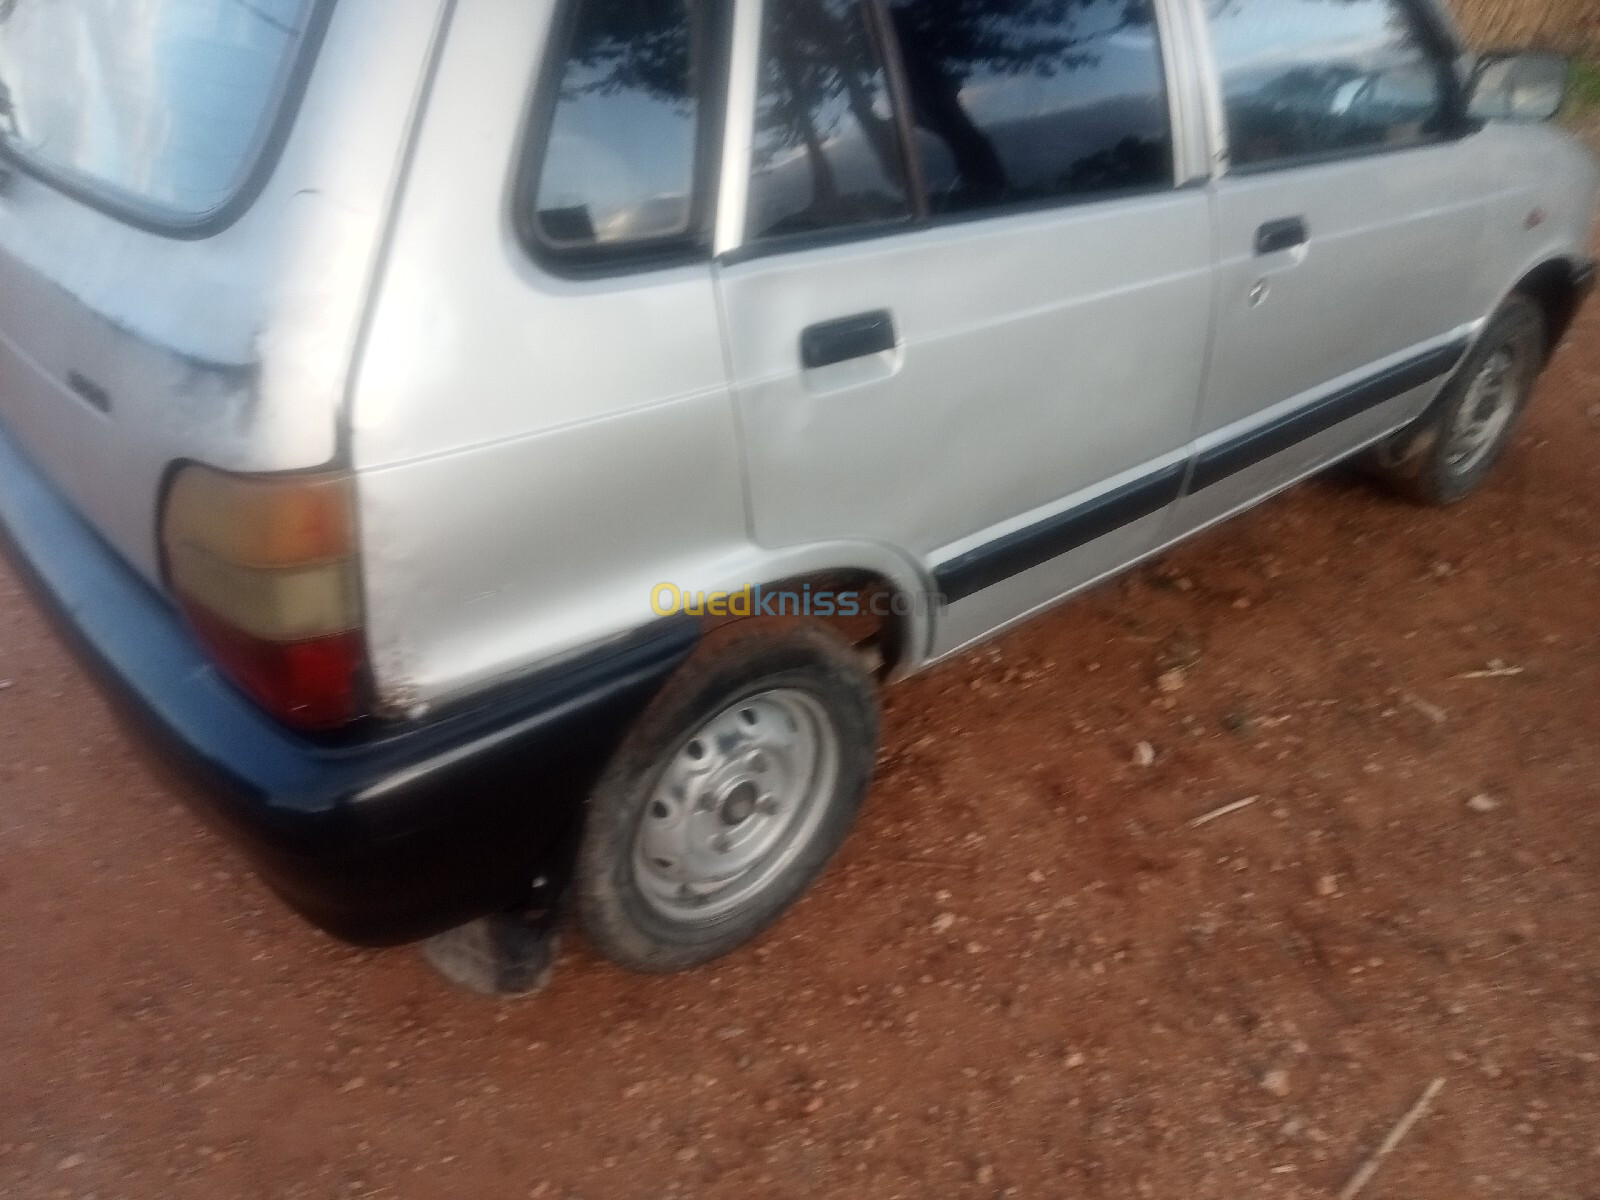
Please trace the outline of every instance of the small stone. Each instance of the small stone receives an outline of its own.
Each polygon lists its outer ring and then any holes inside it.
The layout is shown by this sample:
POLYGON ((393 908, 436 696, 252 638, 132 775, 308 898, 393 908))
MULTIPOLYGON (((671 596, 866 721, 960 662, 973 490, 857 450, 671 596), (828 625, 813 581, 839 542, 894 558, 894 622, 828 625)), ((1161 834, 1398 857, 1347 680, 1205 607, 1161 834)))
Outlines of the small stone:
POLYGON ((1271 1094, 1279 1098, 1285 1098, 1290 1094, 1291 1088, 1290 1077, 1288 1071, 1281 1068, 1277 1068, 1267 1072, 1261 1080, 1261 1086, 1271 1094))
POLYGON ((15 685, 14 681, 10 679, 0 679, 0 691, 4 691, 12 689, 15 685))
POLYGON ((676 1160, 681 1163, 688 1163, 694 1161, 698 1156, 698 1148, 691 1146, 678 1150, 675 1154, 676 1160))
POLYGON ((1086 1060, 1084 1054, 1080 1052, 1074 1052, 1065 1059, 1065 1065, 1067 1069, 1077 1069, 1083 1066, 1086 1060))
POLYGON ((74 1153, 64 1158, 58 1162, 57 1169, 62 1171, 73 1170, 83 1165, 86 1160, 84 1155, 80 1153, 74 1153))
POLYGON ((976 1172, 976 1180, 978 1184, 985 1186, 992 1184, 995 1176, 995 1171, 992 1165, 986 1164, 979 1166, 976 1172))
POLYGON ((818 1095, 814 1095, 805 1102, 802 1110, 805 1115, 813 1115, 820 1111, 823 1107, 825 1102, 822 1096, 818 1095))
POLYGON ((1477 794, 1467 801, 1467 808, 1472 812, 1478 814, 1486 814, 1496 811, 1499 807, 1499 803, 1487 794, 1477 794))
POLYGON ((931 924, 932 931, 936 934, 943 934, 952 928, 956 920, 955 914, 948 912, 944 912, 935 917, 931 924))
POLYGON ((1224 716, 1222 723, 1229 732, 1242 737, 1249 737, 1254 735, 1256 731, 1256 722, 1249 712, 1235 711, 1224 716))
POLYGON ((1317 896, 1330 897, 1337 895, 1339 888, 1338 878, 1332 874, 1325 874, 1318 879, 1315 888, 1317 896))
POLYGON ((1186 675, 1182 668, 1173 668, 1162 673, 1156 680, 1156 685, 1159 691, 1169 695, 1183 689, 1186 685, 1186 675))
POLYGON ((1152 767, 1156 761, 1157 753, 1152 744, 1146 741, 1142 741, 1136 745, 1133 761, 1137 765, 1144 768, 1152 767))

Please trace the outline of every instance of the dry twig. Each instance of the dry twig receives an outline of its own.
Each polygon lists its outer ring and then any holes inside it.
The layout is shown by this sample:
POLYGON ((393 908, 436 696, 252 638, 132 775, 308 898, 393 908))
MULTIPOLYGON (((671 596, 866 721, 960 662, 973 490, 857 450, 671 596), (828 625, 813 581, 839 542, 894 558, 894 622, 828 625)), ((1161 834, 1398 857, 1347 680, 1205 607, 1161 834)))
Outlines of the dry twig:
POLYGON ((1221 807, 1203 815, 1189 822, 1188 827, 1192 829, 1198 828, 1215 820, 1246 808, 1256 803, 1261 797, 1253 796, 1221 807))
POLYGON ((1339 1194, 1339 1200, 1352 1200, 1370 1181, 1389 1154, 1396 1148, 1426 1111, 1446 1083, 1443 1077, 1434 1080, 1408 1112, 1398 1122, 1376 1151, 1356 1173, 1339 1194))
POLYGON ((1521 667, 1507 666, 1503 663, 1495 662, 1490 664, 1486 669, 1473 671, 1461 674, 1454 677, 1459 680, 1476 680, 1509 678, 1519 676, 1525 673, 1525 669, 1521 667))

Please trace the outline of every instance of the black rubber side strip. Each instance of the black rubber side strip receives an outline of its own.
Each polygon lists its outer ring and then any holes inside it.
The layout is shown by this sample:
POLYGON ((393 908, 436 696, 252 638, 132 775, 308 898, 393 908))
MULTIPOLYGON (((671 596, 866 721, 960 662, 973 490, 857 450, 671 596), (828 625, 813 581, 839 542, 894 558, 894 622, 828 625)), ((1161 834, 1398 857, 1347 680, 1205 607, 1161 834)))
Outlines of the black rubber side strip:
MULTIPOLYGON (((956 602, 1080 547, 1158 511, 1177 500, 1184 492, 1185 465, 1176 465, 1148 475, 1091 502, 980 547, 934 570, 937 587, 947 602, 956 602)), ((1470 343, 1465 337, 1377 374, 1238 439, 1208 451, 1198 458, 1188 492, 1195 493, 1366 411, 1447 374, 1459 363, 1470 343)))
POLYGON ((1469 342, 1464 338, 1388 369, 1199 456, 1188 492, 1194 494, 1297 444, 1451 372, 1467 350, 1469 342))
POLYGON ((939 593, 949 602, 958 601, 1094 541, 1126 525, 1160 511, 1179 498, 1186 472, 1186 464, 1178 464, 1158 471, 1081 506, 990 543, 946 563, 934 572, 939 593))

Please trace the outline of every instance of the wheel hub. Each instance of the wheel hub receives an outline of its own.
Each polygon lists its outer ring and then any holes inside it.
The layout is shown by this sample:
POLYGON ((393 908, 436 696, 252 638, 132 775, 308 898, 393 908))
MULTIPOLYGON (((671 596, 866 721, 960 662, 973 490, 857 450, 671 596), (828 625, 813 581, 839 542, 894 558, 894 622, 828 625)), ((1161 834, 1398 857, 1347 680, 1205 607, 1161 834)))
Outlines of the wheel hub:
POLYGON ((1494 450, 1516 413, 1524 384, 1521 358, 1518 347, 1507 344, 1485 361, 1473 381, 1451 431, 1446 457, 1449 468, 1456 473, 1465 473, 1475 468, 1494 450))
POLYGON ((636 835, 632 869, 641 893, 650 905, 675 921, 711 921, 756 897, 797 857, 822 816, 835 785, 839 754, 837 735, 822 705, 804 691, 785 689, 757 694, 728 707, 695 732, 667 763, 645 808, 636 835))

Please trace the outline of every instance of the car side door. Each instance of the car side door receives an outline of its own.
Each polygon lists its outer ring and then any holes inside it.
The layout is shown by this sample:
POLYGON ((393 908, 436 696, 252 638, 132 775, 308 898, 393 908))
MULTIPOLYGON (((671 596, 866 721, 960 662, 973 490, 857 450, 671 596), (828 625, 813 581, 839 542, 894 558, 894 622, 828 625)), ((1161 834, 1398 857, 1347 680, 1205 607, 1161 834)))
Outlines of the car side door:
POLYGON ((1176 516, 1175 533, 1202 526, 1357 449, 1420 413, 1464 351, 1477 318, 1473 266, 1485 230, 1486 190, 1462 140, 1466 127, 1449 41, 1423 4, 1402 0, 1194 0, 1200 49, 1213 78, 1213 119, 1223 171, 1213 185, 1218 253, 1217 333, 1199 422, 1193 480, 1176 516))
POLYGON ((1150 550, 1181 487, 1209 333, 1212 276, 1210 210, 1204 188, 1193 187, 1175 141, 1165 0, 1084 0, 1070 5, 948 4, 933 0, 771 0, 742 84, 736 52, 722 213, 743 215, 719 234, 718 284, 745 445, 754 537, 771 548, 869 541, 896 547, 918 564, 949 602, 936 625, 933 654, 947 653, 1150 550))

